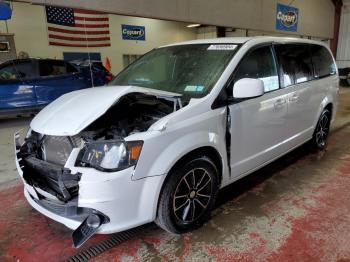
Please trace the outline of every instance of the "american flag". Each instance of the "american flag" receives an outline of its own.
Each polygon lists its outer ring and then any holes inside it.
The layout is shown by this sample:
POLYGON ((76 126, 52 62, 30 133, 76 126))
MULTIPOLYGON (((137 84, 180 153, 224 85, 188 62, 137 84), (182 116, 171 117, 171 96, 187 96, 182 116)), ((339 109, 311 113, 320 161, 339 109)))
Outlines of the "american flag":
POLYGON ((110 46, 110 42, 109 21, 108 14, 100 12, 75 8, 67 8, 51 6, 46 6, 46 13, 48 33, 49 44, 59 46, 84 47, 101 47, 110 46))

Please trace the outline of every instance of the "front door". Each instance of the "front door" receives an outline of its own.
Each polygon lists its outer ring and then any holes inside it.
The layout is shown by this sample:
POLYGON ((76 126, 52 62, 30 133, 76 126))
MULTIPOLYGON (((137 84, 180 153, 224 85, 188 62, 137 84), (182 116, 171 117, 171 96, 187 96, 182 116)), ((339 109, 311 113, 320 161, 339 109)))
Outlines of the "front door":
POLYGON ((265 94, 260 97, 242 101, 233 102, 229 107, 231 119, 231 147, 230 151, 231 157, 231 173, 233 178, 237 177, 254 170, 269 161, 274 159, 280 155, 286 150, 284 141, 287 139, 286 131, 287 103, 287 95, 283 89, 279 89, 279 82, 278 73, 273 53, 271 46, 262 46, 247 53, 238 66, 234 74, 232 85, 241 78, 250 78, 261 79, 264 83, 265 94))

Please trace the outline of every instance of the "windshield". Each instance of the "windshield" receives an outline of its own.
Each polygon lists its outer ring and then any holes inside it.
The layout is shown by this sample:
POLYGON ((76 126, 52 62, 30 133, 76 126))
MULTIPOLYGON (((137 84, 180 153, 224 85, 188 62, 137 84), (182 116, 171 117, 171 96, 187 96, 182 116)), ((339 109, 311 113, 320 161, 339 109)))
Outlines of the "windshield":
POLYGON ((140 58, 115 77, 110 83, 110 85, 131 85, 155 89, 182 94, 184 99, 197 98, 203 97, 210 92, 222 73, 236 51, 238 45, 228 44, 196 44, 194 45, 187 45, 173 46, 155 49, 140 58))

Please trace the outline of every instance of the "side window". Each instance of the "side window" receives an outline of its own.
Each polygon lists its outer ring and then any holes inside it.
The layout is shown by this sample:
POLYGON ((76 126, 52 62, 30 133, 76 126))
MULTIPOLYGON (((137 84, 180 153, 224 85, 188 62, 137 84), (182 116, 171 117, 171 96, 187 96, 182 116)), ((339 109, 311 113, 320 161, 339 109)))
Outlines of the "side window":
POLYGON ((310 50, 310 46, 306 44, 285 44, 281 45, 276 45, 275 49, 278 60, 281 67, 281 86, 285 87, 296 84, 305 82, 313 79, 313 69, 310 50))
POLYGON ((72 65, 70 63, 66 63, 67 73, 74 73, 78 72, 78 69, 77 69, 72 65))
POLYGON ((315 71, 315 77, 322 77, 335 74, 336 72, 336 67, 335 65, 332 57, 328 50, 325 47, 317 45, 312 45, 311 49, 312 51, 312 60, 314 65, 315 71))
POLYGON ((59 60, 42 60, 40 61, 39 62, 39 68, 40 76, 53 76, 64 75, 68 73, 65 61, 59 60))
POLYGON ((18 80, 19 78, 19 77, 13 65, 8 65, 1 68, 0 69, 0 80, 18 80))
POLYGON ((240 63, 235 73, 234 82, 238 81, 240 79, 244 78, 248 78, 261 79, 264 83, 265 92, 273 91, 279 88, 278 74, 272 51, 270 47, 266 46, 267 47, 262 47, 255 50, 246 55, 240 63))
POLYGON ((16 61, 12 64, 4 67, 0 69, 0 79, 5 80, 20 80, 33 78, 37 76, 35 70, 36 72, 35 67, 31 61, 16 61))

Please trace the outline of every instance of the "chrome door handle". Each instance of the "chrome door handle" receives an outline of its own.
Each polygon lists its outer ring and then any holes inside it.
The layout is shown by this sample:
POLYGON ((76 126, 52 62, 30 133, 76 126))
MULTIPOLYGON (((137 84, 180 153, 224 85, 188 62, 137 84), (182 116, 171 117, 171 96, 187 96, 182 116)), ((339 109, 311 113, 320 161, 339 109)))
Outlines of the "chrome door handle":
POLYGON ((299 98, 300 97, 296 94, 293 94, 289 99, 290 102, 297 102, 299 98))

